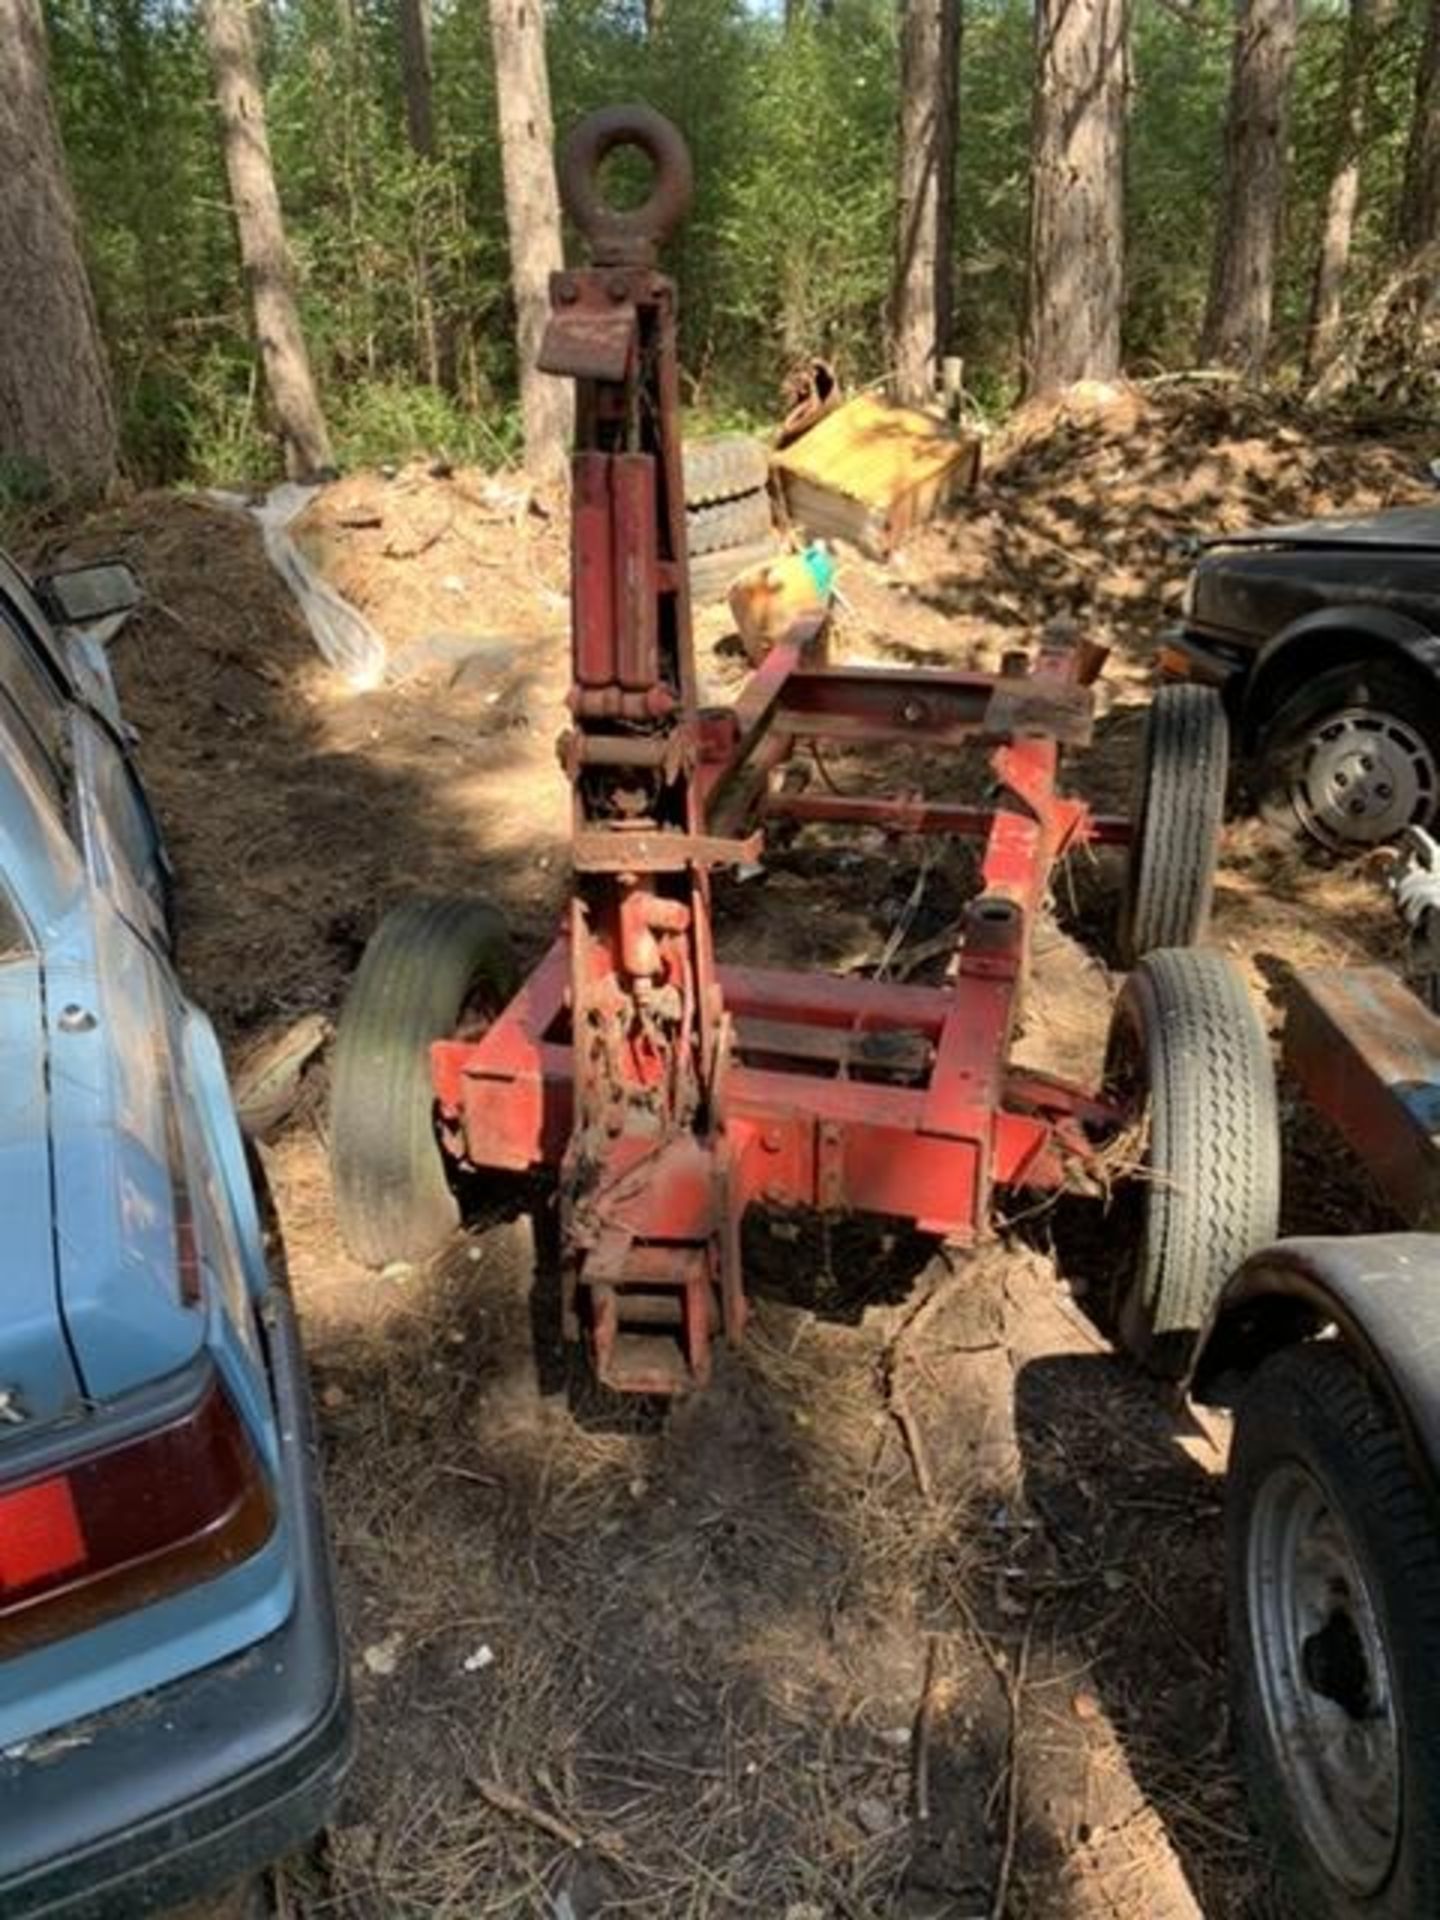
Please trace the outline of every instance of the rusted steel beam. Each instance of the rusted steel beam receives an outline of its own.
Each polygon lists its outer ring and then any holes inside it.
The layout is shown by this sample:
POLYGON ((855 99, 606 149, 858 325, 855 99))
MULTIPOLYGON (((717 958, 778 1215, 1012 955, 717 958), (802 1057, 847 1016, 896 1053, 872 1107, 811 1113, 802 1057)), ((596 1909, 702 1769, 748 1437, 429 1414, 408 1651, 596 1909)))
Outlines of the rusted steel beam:
POLYGON ((1039 731, 1063 744, 1087 745, 1093 729, 1093 698, 1088 688, 1056 672, 1000 677, 956 671, 874 666, 799 668, 786 681, 780 715, 781 725, 795 734, 868 739, 934 738, 953 741, 968 737, 1001 740, 1039 731))
POLYGON ((1295 976, 1287 1009, 1283 1045, 1284 1063, 1311 1103, 1336 1127, 1410 1226, 1440 1231, 1440 1021, 1390 971, 1379 968, 1308 970, 1295 976))

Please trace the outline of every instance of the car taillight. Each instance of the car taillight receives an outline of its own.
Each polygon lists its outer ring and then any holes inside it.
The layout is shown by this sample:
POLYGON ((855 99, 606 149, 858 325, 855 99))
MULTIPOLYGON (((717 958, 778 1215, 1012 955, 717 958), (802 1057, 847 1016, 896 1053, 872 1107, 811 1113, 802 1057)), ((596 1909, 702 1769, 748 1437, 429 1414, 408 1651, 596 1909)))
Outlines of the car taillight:
POLYGON ((269 1536, 275 1523, 274 1500, 242 1424, 217 1381, 187 1413, 154 1430, 16 1482, 0 1478, 0 1658, 81 1630, 222 1573, 255 1552, 269 1536))

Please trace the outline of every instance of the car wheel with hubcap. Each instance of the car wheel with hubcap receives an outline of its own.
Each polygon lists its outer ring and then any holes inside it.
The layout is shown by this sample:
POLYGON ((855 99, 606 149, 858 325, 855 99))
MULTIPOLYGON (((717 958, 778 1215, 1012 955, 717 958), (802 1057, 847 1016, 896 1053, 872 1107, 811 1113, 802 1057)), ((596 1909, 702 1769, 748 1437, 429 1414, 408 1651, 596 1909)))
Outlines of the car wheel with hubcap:
POLYGON ((1440 799, 1440 700, 1419 676, 1386 662, 1359 662, 1331 668, 1290 693, 1260 729, 1257 754, 1259 811, 1269 823, 1291 834, 1301 833, 1334 852, 1354 852, 1392 840, 1407 826, 1431 823, 1440 799))
POLYGON ((1433 1653, 1440 1640, 1440 1552, 1432 1495, 1419 1481, 1393 1413, 1350 1351, 1334 1340, 1287 1349, 1264 1362, 1248 1386, 1237 1414, 1226 1493, 1232 1688, 1235 1723, 1256 1813, 1297 1904, 1308 1920, 1406 1920, 1440 1911, 1440 1835, 1432 1817, 1440 1798, 1440 1679, 1433 1653))

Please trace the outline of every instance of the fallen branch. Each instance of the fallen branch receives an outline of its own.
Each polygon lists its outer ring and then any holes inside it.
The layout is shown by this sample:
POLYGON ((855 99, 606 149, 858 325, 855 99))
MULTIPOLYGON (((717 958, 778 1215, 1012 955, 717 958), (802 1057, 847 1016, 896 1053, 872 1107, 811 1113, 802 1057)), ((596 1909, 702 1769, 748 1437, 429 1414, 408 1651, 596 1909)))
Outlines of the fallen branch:
POLYGON ((918 1490, 928 1503, 933 1496, 933 1477, 930 1470, 921 1430, 907 1401, 892 1381, 888 1397, 889 1410, 899 1430, 911 1463, 918 1490))
POLYGON ((930 1774, 930 1756, 939 1692, 939 1634, 932 1633, 927 1636, 925 1670, 920 1701, 916 1716, 914 1736, 913 1804, 915 1821, 921 1824, 929 1823, 930 1815, 929 1778, 930 1774))
POLYGON ((1013 1667, 1007 1665, 1001 1669, 1009 1705, 1009 1736, 1005 1784, 1005 1825, 1002 1849, 988 1920, 1004 1920, 1017 1845, 1019 1825, 1019 1742, 1023 1713, 1023 1692, 1026 1681, 1035 1616, 1033 1611, 1027 1619, 1020 1647, 1013 1667))
POLYGON ((606 1834, 587 1835, 572 1824, 488 1778, 471 1774, 470 1783, 483 1800, 496 1811, 531 1826, 575 1852, 587 1849, 615 1856, 624 1852, 623 1842, 618 1836, 606 1834))

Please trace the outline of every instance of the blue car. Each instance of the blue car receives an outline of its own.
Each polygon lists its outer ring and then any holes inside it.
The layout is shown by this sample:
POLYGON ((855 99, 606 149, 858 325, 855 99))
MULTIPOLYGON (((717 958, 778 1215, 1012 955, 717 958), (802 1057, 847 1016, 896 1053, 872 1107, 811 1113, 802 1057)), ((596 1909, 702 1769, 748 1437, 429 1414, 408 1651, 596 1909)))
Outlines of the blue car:
POLYGON ((349 1760, 350 1716, 303 1359, 289 1297, 269 1269, 256 1200, 216 1038, 205 1016, 185 1000, 171 961, 170 869, 133 763, 101 636, 138 598, 125 568, 91 568, 30 583, 0 555, 0 1916, 141 1916, 236 1882, 314 1835, 330 1814, 349 1760))

